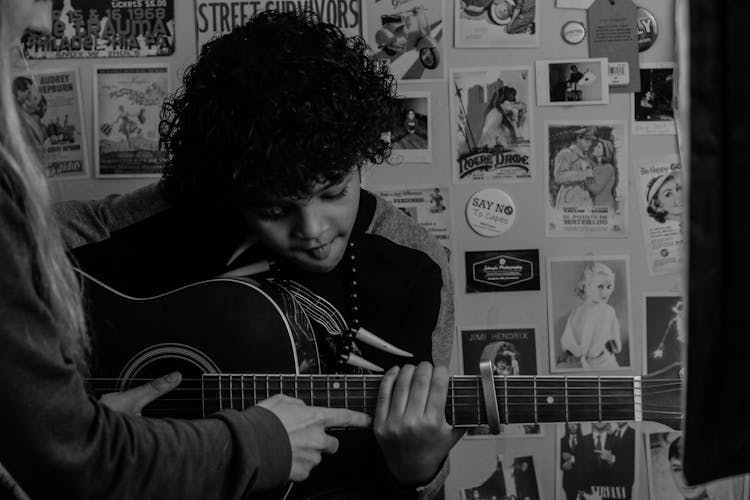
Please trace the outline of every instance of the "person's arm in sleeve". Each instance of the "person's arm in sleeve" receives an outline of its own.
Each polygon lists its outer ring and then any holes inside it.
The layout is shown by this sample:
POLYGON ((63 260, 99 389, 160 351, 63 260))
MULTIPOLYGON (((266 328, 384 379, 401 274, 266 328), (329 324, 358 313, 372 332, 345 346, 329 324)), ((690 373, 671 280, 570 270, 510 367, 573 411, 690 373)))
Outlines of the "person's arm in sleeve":
POLYGON ((60 227, 66 249, 73 249, 84 245, 101 241, 108 239, 112 232, 141 221, 159 213, 171 206, 165 199, 159 183, 153 183, 125 194, 113 194, 99 200, 74 200, 56 203, 53 207, 54 213, 60 227))

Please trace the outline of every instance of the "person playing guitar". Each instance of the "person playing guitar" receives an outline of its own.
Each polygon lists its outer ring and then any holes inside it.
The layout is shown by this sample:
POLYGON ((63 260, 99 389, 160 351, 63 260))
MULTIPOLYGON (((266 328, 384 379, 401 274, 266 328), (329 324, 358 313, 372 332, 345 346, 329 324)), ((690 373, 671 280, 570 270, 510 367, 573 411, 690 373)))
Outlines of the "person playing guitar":
MULTIPOLYGON (((160 184, 99 202, 69 202, 57 206, 65 239, 83 273, 125 294, 147 298, 206 279, 249 274, 262 286, 282 289, 294 301, 317 303, 312 319, 313 343, 303 331, 296 339, 299 372, 348 373, 384 370, 372 430, 329 431, 340 440, 337 453, 325 456, 307 480, 291 489, 291 498, 428 498, 438 491, 447 473, 446 456, 463 433, 446 423, 445 408, 453 330, 452 282, 445 250, 426 230, 382 198, 360 187, 363 166, 383 162, 391 147, 380 138, 400 117, 393 76, 369 58, 368 48, 361 38, 346 38, 337 27, 323 23, 310 14, 263 12, 232 32, 205 45, 198 61, 186 71, 182 88, 165 102, 160 129, 167 159, 160 184), (368 345, 363 332, 377 335, 368 345)), ((226 350, 240 358, 254 353, 230 347, 235 340, 226 338, 226 350)))

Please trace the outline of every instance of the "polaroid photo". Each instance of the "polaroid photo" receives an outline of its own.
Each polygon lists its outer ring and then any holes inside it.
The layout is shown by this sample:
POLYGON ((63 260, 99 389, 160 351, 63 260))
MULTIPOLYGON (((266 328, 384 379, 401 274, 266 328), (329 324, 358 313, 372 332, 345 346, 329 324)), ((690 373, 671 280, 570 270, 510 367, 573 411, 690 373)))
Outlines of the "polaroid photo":
POLYGON ((421 187, 381 187, 372 189, 380 196, 391 203, 397 208, 420 224, 432 234, 442 245, 448 255, 450 255, 450 211, 449 188, 445 186, 425 186, 421 187))
POLYGON ((404 163, 432 163, 431 122, 431 101, 430 92, 418 91, 403 91, 398 97, 398 104, 400 108, 399 118, 390 132, 390 142, 392 149, 392 153, 386 162, 390 165, 398 166, 404 163))
POLYGON ((650 500, 662 500, 692 498, 697 498, 715 500, 734 500, 734 478, 728 478, 701 485, 688 485, 683 473, 683 466, 681 458, 682 432, 673 431, 665 432, 644 433, 647 461, 646 466, 649 484, 648 490, 650 500))
POLYGON ((685 302, 682 294, 674 292, 643 292, 643 329, 645 338, 643 344, 643 374, 653 374, 664 370, 675 364, 681 364, 683 359, 683 352, 685 343, 686 317, 685 302))
POLYGON ((556 458, 555 499, 577 500, 582 497, 609 500, 631 499, 633 492, 638 492, 637 481, 636 452, 638 431, 633 422, 623 421, 619 422, 570 422, 557 425, 557 449, 556 458))
POLYGON ((502 455, 497 455, 495 468, 482 483, 468 487, 459 488, 459 499, 464 500, 476 500, 507 499, 511 498, 522 499, 543 500, 539 479, 535 467, 533 456, 518 456, 510 460, 502 455))
POLYGON ((536 75, 537 105, 542 106, 609 104, 609 93, 608 66, 606 58, 590 58, 588 59, 556 60, 548 60, 536 61, 536 75))
POLYGON ((631 339, 629 268, 629 256, 548 257, 547 267, 550 372, 595 372, 623 370, 631 367, 633 343, 631 339))
POLYGON ((113 66, 95 66, 93 70, 95 169, 96 177, 119 178, 160 178, 165 155, 159 148, 160 135, 159 130, 161 105, 170 91, 170 64, 130 64, 113 66))
POLYGON ((456 48, 532 48, 539 47, 539 33, 537 29, 539 22, 538 0, 453 0, 455 8, 454 17, 454 35, 456 48))
POLYGON ((676 135, 675 117, 673 101, 675 67, 674 63, 642 63, 640 67, 641 83, 641 92, 631 93, 631 118, 632 122, 631 133, 635 135, 676 135))

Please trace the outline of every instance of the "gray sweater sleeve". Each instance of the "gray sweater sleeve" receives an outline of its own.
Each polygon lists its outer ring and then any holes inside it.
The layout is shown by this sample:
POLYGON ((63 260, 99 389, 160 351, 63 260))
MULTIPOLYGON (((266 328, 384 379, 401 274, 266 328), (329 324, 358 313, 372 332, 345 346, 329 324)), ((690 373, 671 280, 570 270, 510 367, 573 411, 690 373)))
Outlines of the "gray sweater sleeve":
POLYGON ((65 246, 70 249, 108 239, 112 232, 150 217, 170 207, 169 203, 164 199, 161 188, 157 182, 123 195, 117 194, 110 195, 100 200, 76 200, 61 202, 54 205, 53 210, 60 226, 65 246))
POLYGON ((49 308, 35 285, 30 239, 23 214, 0 189, 0 382, 0 399, 3 403, 0 419, 0 461, 32 498, 122 499, 129 498, 190 499, 238 499, 267 488, 281 486, 287 481, 291 465, 291 448, 284 427, 274 414, 259 406, 243 412, 229 410, 198 420, 151 419, 131 416, 108 409, 87 395, 82 377, 67 352, 66 343, 49 308))

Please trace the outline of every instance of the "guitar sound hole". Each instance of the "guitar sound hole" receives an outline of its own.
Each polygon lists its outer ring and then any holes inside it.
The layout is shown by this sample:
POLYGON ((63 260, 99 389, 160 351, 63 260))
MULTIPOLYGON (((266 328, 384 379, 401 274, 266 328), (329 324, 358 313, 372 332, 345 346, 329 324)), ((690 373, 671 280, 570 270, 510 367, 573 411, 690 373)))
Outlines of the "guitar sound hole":
POLYGON ((175 371, 181 372, 182 381, 176 388, 148 404, 142 411, 143 417, 162 418, 167 417, 189 419, 199 418, 203 417, 201 376, 204 372, 192 363, 177 359, 169 358, 152 362, 138 370, 124 385, 126 389, 133 388, 175 371))

